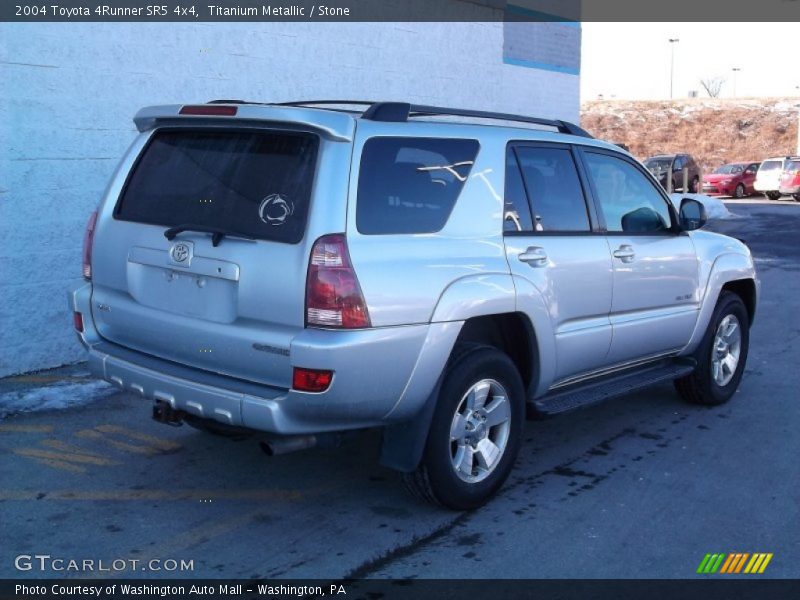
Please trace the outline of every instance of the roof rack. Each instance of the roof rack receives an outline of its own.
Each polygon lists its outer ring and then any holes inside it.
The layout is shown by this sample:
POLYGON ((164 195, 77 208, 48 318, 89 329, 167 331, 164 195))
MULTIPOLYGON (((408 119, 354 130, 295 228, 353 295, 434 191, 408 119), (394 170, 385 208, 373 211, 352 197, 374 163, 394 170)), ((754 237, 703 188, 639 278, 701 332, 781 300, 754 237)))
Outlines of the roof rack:
POLYGON ((377 103, 375 101, 355 100, 309 100, 307 101, 295 101, 276 103, 273 105, 280 106, 294 106, 317 105, 372 105, 377 103))
MULTIPOLYGON (((315 100, 268 103, 251 102, 240 100, 211 100, 208 104, 256 104, 278 106, 297 107, 318 105, 324 107, 335 105, 367 106, 360 118, 373 121, 392 122, 406 122, 410 118, 428 116, 454 116, 507 121, 539 125, 554 128, 560 133, 589 138, 594 137, 579 126, 567 121, 550 119, 505 113, 424 105, 419 105, 401 102, 380 102, 360 100, 315 100)), ((337 110, 342 111, 343 109, 326 108, 326 110, 337 110)))
POLYGON ((401 122, 413 117, 424 116, 457 116, 527 123, 551 127, 555 128, 558 132, 571 135, 592 138, 590 134, 578 126, 568 121, 556 120, 507 113, 451 108, 395 102, 381 102, 373 104, 362 114, 362 118, 377 121, 386 121, 401 122))

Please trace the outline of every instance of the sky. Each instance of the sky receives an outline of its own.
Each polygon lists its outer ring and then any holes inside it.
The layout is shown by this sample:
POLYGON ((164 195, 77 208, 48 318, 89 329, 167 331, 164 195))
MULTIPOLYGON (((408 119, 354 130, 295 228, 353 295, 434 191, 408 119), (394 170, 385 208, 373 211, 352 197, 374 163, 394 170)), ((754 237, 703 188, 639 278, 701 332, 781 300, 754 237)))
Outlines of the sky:
POLYGON ((701 78, 725 77, 720 97, 800 96, 800 67, 798 61, 798 40, 800 36, 800 23, 604 23, 584 22, 582 31, 581 101, 597 99, 601 93, 605 99, 668 99, 670 95, 670 46, 674 44, 674 98, 687 98, 690 90, 697 90, 701 97, 708 97, 700 83, 701 78), (678 38, 679 42, 670 45, 669 38, 678 38), (735 76, 735 93, 733 67, 741 69, 735 76))

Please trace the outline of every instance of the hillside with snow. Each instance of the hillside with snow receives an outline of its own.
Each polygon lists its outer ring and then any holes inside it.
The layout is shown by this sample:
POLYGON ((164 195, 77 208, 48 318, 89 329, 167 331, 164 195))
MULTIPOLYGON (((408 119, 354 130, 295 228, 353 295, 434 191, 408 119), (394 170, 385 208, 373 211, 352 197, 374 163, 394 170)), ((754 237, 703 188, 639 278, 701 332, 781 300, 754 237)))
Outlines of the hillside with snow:
POLYGON ((799 98, 727 99, 703 98, 666 101, 642 101, 600 100, 585 102, 581 108, 581 126, 598 138, 626 144, 634 155, 641 159, 660 153, 687 152, 693 154, 706 172, 722 164, 736 161, 761 160, 767 157, 796 153, 799 98))

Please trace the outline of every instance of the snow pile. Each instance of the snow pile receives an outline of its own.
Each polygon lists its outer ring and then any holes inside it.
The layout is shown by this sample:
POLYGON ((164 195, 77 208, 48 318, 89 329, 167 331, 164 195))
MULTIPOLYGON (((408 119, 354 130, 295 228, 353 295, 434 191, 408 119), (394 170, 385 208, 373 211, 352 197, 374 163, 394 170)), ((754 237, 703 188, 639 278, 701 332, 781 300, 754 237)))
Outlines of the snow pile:
POLYGON ((108 396, 117 391, 115 387, 103 381, 89 381, 79 383, 65 382, 47 386, 7 392, 0 394, 0 419, 15 413, 62 409, 85 405, 108 396))
POLYGON ((674 193, 669 196, 679 212, 682 199, 689 198, 696 200, 702 203, 705 207, 708 219, 727 219, 738 218, 738 215, 731 213, 723 202, 717 198, 699 194, 694 194, 674 193))

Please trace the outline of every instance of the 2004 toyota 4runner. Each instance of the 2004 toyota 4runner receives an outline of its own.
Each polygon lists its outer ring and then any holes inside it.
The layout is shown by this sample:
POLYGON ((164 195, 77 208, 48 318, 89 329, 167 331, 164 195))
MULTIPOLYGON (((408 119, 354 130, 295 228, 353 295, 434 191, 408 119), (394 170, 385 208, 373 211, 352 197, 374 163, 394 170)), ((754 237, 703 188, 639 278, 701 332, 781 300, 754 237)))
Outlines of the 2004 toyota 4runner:
POLYGON ((220 432, 261 431, 264 449, 273 454, 330 442, 343 431, 383 427, 381 462, 405 473, 407 484, 423 498, 457 509, 476 508, 492 496, 506 479, 520 448, 525 416, 557 413, 671 379, 685 401, 709 405, 727 402, 742 379, 759 284, 748 247, 733 238, 699 230, 706 220, 703 205, 687 198, 677 211, 648 170, 617 146, 596 140, 574 124, 531 117, 395 103, 325 102, 275 104, 217 101, 208 104, 143 108, 134 119, 140 133, 120 165, 87 229, 83 266, 86 282, 69 294, 78 334, 88 349, 91 370, 100 377, 152 400, 156 419, 220 432))

